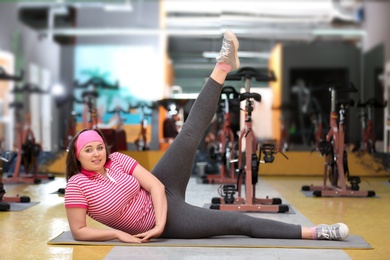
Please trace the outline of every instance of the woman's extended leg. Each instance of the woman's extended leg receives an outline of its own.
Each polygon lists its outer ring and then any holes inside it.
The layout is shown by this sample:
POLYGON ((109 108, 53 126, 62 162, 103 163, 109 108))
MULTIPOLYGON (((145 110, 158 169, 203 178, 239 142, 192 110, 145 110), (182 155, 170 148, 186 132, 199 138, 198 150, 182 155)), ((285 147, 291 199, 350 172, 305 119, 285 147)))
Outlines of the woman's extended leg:
POLYGON ((200 141, 211 120, 215 113, 217 107, 224 81, 228 72, 235 69, 240 65, 237 56, 238 42, 236 36, 231 32, 227 32, 225 35, 219 60, 217 59, 217 63, 209 78, 199 94, 182 129, 178 135, 151 172, 165 185, 168 196, 178 196, 184 199, 186 189, 192 170, 196 151, 200 141))

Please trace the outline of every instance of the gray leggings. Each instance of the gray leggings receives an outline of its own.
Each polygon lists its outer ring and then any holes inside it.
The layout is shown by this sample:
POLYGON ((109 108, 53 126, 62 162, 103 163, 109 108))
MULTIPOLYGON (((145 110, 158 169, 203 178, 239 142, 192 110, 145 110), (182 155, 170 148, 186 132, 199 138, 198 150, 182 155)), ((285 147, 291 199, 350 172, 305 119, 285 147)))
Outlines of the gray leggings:
POLYGON ((170 238, 203 238, 221 235, 243 235, 258 238, 284 238, 301 239, 301 225, 289 224, 272 220, 252 217, 240 212, 215 210, 203 208, 191 205, 185 202, 185 194, 189 179, 191 175, 196 151, 199 143, 204 133, 216 110, 221 91, 223 86, 215 81, 211 78, 209 78, 192 107, 189 115, 181 131, 151 172, 165 185, 168 204, 168 210, 167 223, 164 231, 161 237, 170 238))

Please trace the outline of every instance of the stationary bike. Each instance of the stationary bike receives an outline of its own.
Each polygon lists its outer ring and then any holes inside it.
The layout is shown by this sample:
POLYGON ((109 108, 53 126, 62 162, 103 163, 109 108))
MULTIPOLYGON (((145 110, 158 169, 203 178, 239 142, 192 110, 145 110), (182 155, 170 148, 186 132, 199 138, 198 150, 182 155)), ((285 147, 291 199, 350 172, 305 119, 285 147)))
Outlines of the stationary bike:
POLYGON ((256 186, 258 179, 259 163, 272 163, 277 150, 275 145, 267 144, 259 145, 252 129, 252 122, 253 102, 261 102, 261 95, 257 93, 251 93, 250 90, 252 77, 257 81, 270 81, 276 79, 272 72, 266 75, 253 68, 245 67, 232 74, 227 76, 226 80, 238 80, 245 79, 245 92, 240 94, 239 101, 246 101, 245 110, 245 125, 240 133, 238 141, 238 159, 234 160, 238 165, 236 169, 238 173, 236 185, 226 185, 220 186, 219 191, 220 197, 213 198, 210 209, 232 211, 263 212, 279 212, 283 213, 289 211, 289 206, 281 204, 281 199, 277 198, 256 198, 256 186), (245 186, 245 195, 242 194, 241 187, 243 183, 243 178, 245 186), (245 141, 245 158, 244 160, 243 141, 245 141), (234 196, 236 192, 238 196, 235 198, 234 196), (264 154, 263 161, 261 155, 264 154))
POLYGON ((20 123, 21 119, 19 112, 24 106, 29 110, 30 94, 33 93, 39 94, 44 93, 37 85, 27 83, 20 87, 14 88, 13 93, 25 93, 25 103, 17 101, 10 104, 10 107, 13 107, 15 111, 16 127, 15 125, 16 143, 16 160, 13 174, 8 176, 9 177, 2 180, 5 182, 12 182, 33 183, 38 184, 44 179, 54 180, 55 176, 51 174, 38 174, 38 157, 42 149, 40 144, 36 143, 34 133, 31 127, 31 116, 29 112, 25 113, 23 125, 20 123), (20 174, 22 165, 24 168, 24 174, 20 174))
MULTIPOLYGON (((26 196, 19 196, 11 197, 5 196, 6 191, 4 190, 4 186, 2 181, 4 173, 4 163, 8 163, 10 161, 9 160, 1 155, 2 153, 2 144, 3 140, 1 137, 0 142, 0 160, 2 164, 0 166, 0 211, 5 211, 10 210, 10 204, 7 202, 30 202, 30 198, 26 196)), ((21 72, 19 76, 13 75, 8 74, 1 66, 0 69, 0 80, 9 81, 19 81, 23 80, 23 71, 21 72)))
POLYGON ((146 113, 146 108, 151 109, 155 107, 152 105, 148 105, 145 103, 141 103, 135 106, 130 106, 129 110, 137 108, 140 109, 140 130, 137 137, 135 141, 136 149, 139 151, 145 151, 150 150, 149 143, 147 139, 147 129, 148 123, 147 116, 152 116, 152 114, 150 113, 146 113))
MULTIPOLYGON (((17 196, 11 197, 5 196, 6 191, 4 190, 4 186, 2 182, 0 180, 0 211, 6 211, 10 210, 11 206, 9 203, 12 202, 22 203, 26 203, 30 202, 30 197, 26 196, 17 196)), ((0 176, 3 176, 4 172, 3 171, 3 167, 4 163, 8 163, 10 161, 4 157, 0 155, 0 160, 2 161, 2 165, 0 167, 0 176)))
POLYGON ((322 186, 305 185, 301 187, 303 191, 313 191, 313 196, 318 197, 371 197, 375 196, 375 191, 363 191, 359 190, 360 177, 356 176, 350 176, 349 174, 347 152, 345 149, 345 134, 346 112, 348 108, 354 105, 354 99, 336 99, 336 91, 357 92, 357 90, 351 82, 347 87, 340 85, 330 85, 329 88, 331 95, 330 128, 326 136, 324 141, 320 142, 318 149, 321 155, 325 157, 323 182, 322 186), (351 186, 347 186, 346 180, 350 182, 351 186), (327 185, 327 179, 329 179, 330 185, 327 185), (339 108, 338 115, 336 110, 338 106, 339 108))
POLYGON ((119 89, 119 83, 111 84, 108 83, 103 79, 99 77, 92 77, 84 83, 80 83, 76 80, 74 83, 74 87, 78 89, 85 89, 82 93, 82 97, 87 109, 87 113, 83 113, 87 118, 87 122, 83 122, 83 128, 94 129, 98 128, 98 119, 97 103, 97 99, 99 95, 98 88, 105 89, 110 89, 115 90, 119 89), (89 90, 88 88, 93 88, 89 90))
POLYGON ((359 115, 361 119, 362 131, 362 145, 361 150, 362 150, 369 153, 375 153, 376 151, 375 145, 376 143, 376 139, 374 131, 374 127, 373 114, 374 109, 382 109, 386 107, 387 103, 387 101, 385 101, 382 105, 377 99, 373 98, 371 98, 362 103, 359 99, 359 101, 357 105, 358 108, 359 106, 363 110, 361 114, 359 115), (365 108, 367 108, 367 113, 363 112, 365 108))

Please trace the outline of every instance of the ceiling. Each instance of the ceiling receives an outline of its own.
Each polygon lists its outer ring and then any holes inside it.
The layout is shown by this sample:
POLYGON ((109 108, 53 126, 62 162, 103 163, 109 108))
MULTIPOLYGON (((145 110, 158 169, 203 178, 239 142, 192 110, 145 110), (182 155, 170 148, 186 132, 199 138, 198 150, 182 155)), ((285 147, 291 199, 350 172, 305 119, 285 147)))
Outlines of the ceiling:
MULTIPOLYGON (((214 58, 221 47, 221 40, 224 30, 229 29, 234 31, 240 40, 240 54, 243 65, 250 66, 254 65, 266 67, 269 53, 276 43, 297 43, 319 41, 347 41, 359 44, 364 35, 361 25, 364 17, 362 0, 275 0, 271 1, 259 0, 215 0, 211 1, 195 0, 131 0, 93 1, 58 0, 56 1, 21 1, 19 17, 23 22, 47 35, 51 32, 57 41, 63 44, 73 44, 75 36, 81 37, 85 34, 149 35, 166 34, 168 38, 168 51, 174 65, 176 76, 185 78, 187 74, 191 73, 191 77, 199 77, 214 64, 209 60, 214 58), (115 28, 115 13, 127 13, 131 15, 142 12, 147 13, 148 9, 142 7, 153 2, 163 11, 161 29, 139 26, 140 22, 132 24, 128 24, 128 28, 115 28), (105 19, 104 28, 90 28, 83 30, 74 25, 79 8, 100 8, 112 13, 113 20, 105 19), (58 29, 69 29, 65 35, 58 29)), ((143 19, 141 14, 138 19, 143 19)))

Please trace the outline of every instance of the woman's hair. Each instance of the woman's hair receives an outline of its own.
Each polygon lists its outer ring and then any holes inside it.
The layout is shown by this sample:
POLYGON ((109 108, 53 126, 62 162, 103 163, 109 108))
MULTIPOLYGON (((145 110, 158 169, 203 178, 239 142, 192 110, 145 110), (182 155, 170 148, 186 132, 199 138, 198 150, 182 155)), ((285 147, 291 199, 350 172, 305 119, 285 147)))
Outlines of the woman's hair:
MULTIPOLYGON (((80 172, 82 168, 80 162, 77 157, 76 152, 76 143, 78 138, 81 133, 91 129, 83 129, 77 134, 73 137, 71 141, 67 150, 68 154, 67 153, 66 164, 66 179, 67 181, 74 175, 80 172)), ((106 161, 108 161, 110 152, 105 138, 101 131, 98 129, 93 129, 95 131, 102 137, 106 151, 106 161)))

